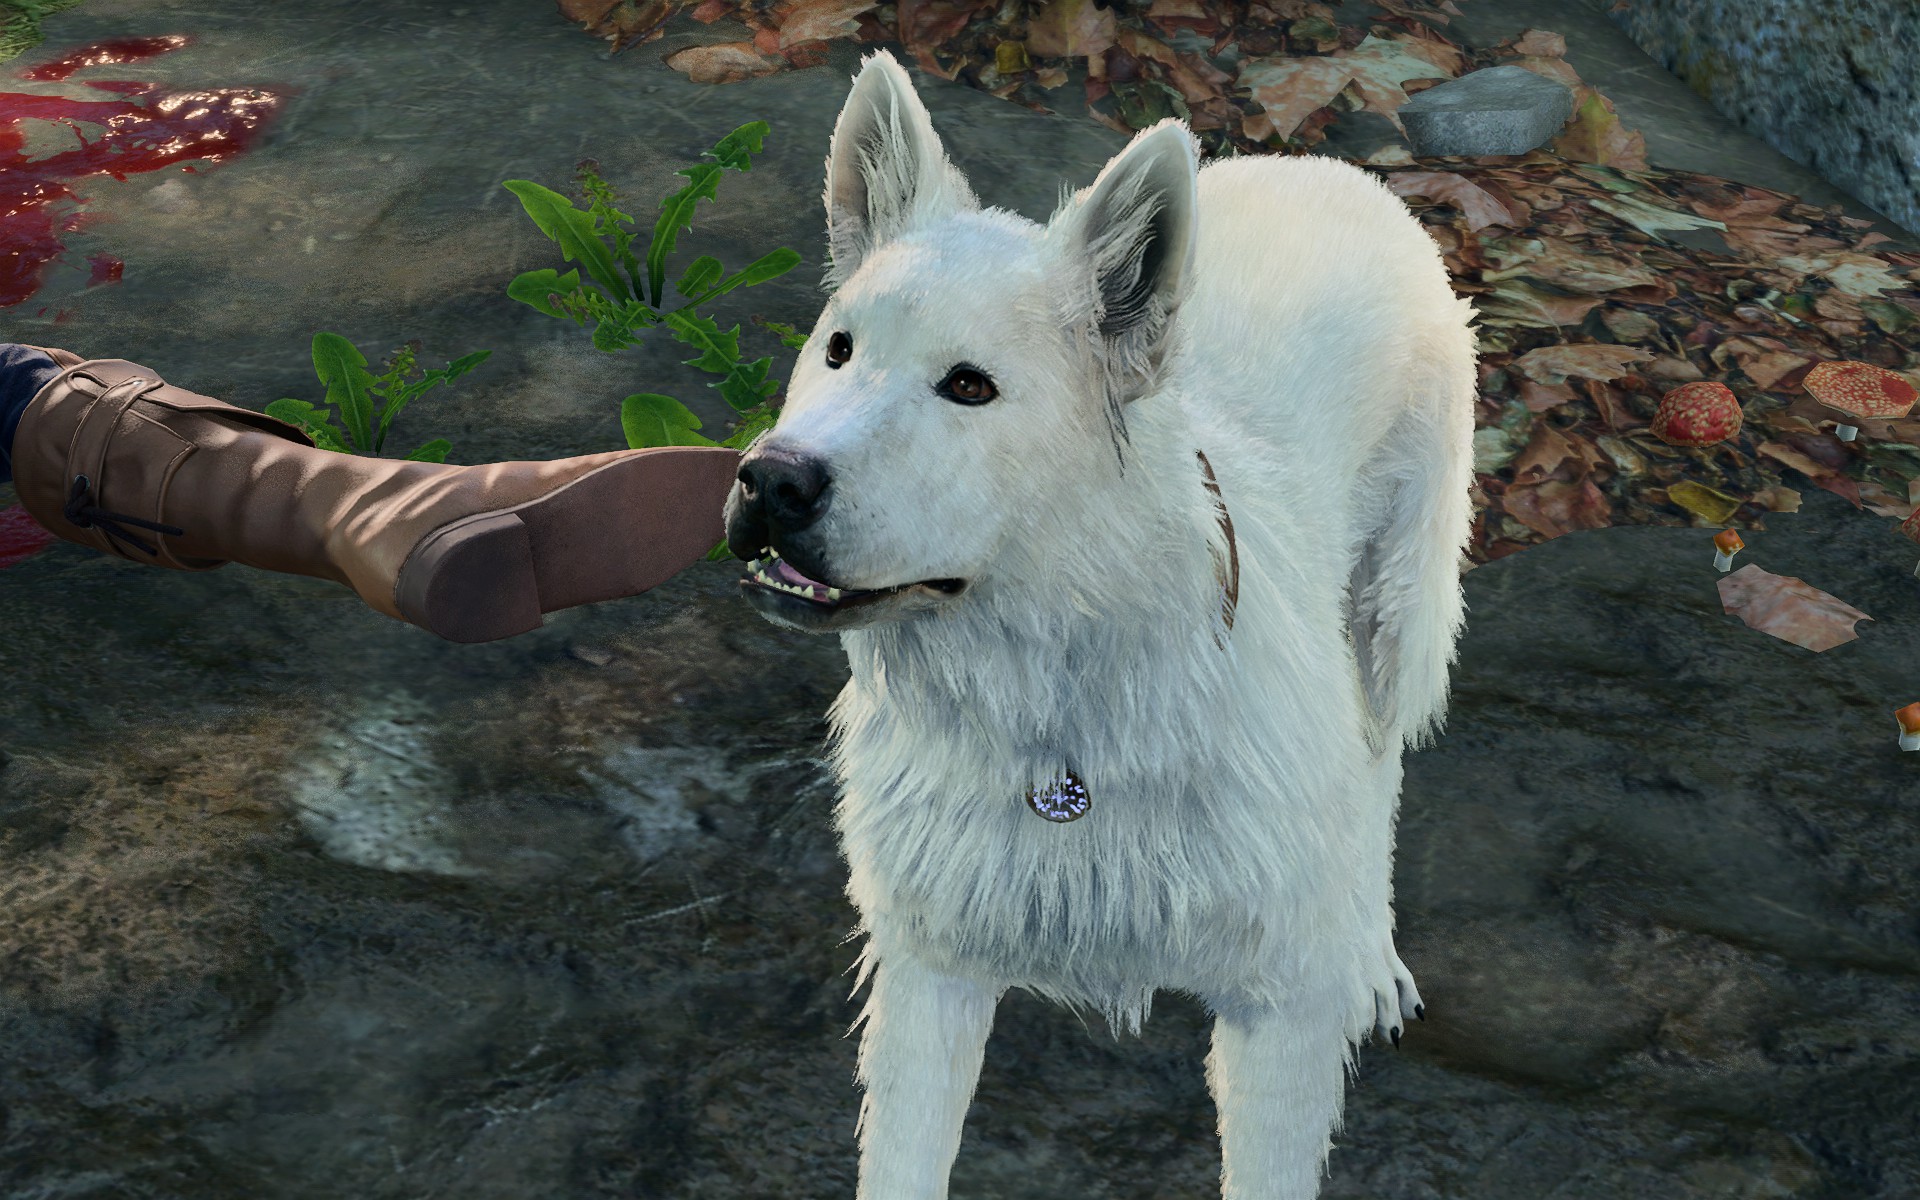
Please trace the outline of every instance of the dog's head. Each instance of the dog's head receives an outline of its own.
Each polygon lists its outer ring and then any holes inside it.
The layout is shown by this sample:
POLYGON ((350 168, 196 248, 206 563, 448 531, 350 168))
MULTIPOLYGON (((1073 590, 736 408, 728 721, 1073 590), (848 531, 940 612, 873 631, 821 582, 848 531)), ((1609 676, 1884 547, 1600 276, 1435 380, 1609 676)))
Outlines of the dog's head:
POLYGON ((742 590, 769 620, 808 631, 843 631, 970 603, 986 588, 1018 581, 1091 540, 1059 513, 1098 523, 1103 515, 1085 493, 1112 485, 1125 468, 1126 406, 1152 388, 1173 347, 1174 313, 1192 275, 1197 158, 1193 135, 1172 119, 1143 131, 1043 227, 1003 210, 981 210, 965 178, 949 163, 907 73, 882 51, 866 59, 835 128, 825 172, 832 294, 795 367, 778 424, 747 453, 726 509, 728 545, 751 565, 742 590))

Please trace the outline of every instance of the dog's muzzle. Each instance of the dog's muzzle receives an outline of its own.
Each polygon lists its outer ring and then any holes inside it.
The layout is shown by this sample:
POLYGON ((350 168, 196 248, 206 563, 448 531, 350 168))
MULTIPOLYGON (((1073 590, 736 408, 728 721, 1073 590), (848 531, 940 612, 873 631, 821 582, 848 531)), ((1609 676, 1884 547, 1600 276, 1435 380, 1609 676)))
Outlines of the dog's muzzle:
POLYGON ((729 501, 726 526, 729 551, 750 563, 749 573, 741 581, 744 588, 805 604, 808 612, 824 615, 836 610, 866 605, 917 587, 947 596, 963 591, 966 581, 955 579, 927 580, 874 589, 844 587, 831 583, 831 569, 815 540, 800 536, 820 521, 831 501, 831 474, 821 459, 771 445, 750 453, 740 464, 739 486, 729 501))

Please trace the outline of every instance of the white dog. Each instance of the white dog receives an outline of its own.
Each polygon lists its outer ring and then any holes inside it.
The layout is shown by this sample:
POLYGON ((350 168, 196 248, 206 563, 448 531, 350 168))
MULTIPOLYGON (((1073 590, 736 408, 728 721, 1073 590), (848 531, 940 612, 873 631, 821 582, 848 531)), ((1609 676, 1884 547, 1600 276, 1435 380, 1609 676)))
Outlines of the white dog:
POLYGON ((841 635, 852 677, 830 712, 840 834, 866 942, 855 990, 873 978, 858 1061, 861 1200, 944 1198, 998 996, 1015 985, 1137 1031, 1157 987, 1195 994, 1217 1018, 1205 1074, 1217 1104, 1227 1198, 1305 1200, 1317 1195, 1357 1044, 1372 1028, 1397 1036, 1422 1003, 1392 944, 1391 859, 1402 745, 1419 746, 1441 723, 1463 607, 1458 560, 1469 531, 1475 353, 1471 305, 1453 295, 1438 250, 1400 201, 1367 172, 1329 158, 1239 157, 1199 168, 1195 139, 1174 119, 1142 132, 1044 226, 979 204, 944 152, 904 70, 885 52, 865 60, 834 131, 825 174, 833 292, 795 369, 780 421, 747 455, 727 509, 729 545, 753 563, 742 590, 775 623, 841 635))

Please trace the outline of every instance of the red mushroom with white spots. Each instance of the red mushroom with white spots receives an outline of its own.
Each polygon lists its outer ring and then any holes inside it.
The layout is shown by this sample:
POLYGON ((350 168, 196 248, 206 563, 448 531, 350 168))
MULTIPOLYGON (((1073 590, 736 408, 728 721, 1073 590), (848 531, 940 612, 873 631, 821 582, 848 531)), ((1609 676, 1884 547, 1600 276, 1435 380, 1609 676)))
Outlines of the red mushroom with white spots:
POLYGON ((1696 381, 1677 387, 1663 396, 1651 424, 1651 431, 1664 442, 1677 446, 1704 447, 1731 438, 1742 426, 1742 410, 1737 397, 1725 385, 1710 381, 1696 381))
POLYGON ((1744 544, 1738 532, 1732 529, 1727 529, 1715 535, 1713 540, 1716 548, 1714 565, 1723 573, 1729 570, 1734 556, 1739 550, 1744 549, 1744 544))
POLYGON ((1821 362, 1806 374, 1802 387, 1822 405, 1840 415, 1834 432, 1840 441, 1854 441, 1859 428, 1851 422, 1863 419, 1895 420, 1905 416, 1912 408, 1920 393, 1907 378, 1895 372, 1867 363, 1852 361, 1821 362))

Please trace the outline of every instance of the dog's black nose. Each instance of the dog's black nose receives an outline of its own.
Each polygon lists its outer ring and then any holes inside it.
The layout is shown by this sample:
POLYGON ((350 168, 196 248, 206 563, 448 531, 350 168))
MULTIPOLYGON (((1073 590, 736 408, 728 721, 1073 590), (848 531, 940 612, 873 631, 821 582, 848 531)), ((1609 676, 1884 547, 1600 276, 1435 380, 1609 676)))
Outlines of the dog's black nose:
POLYGON ((741 507, 774 533, 795 533, 805 528, 820 518, 824 505, 823 497, 831 480, 825 465, 819 458, 775 448, 769 448, 749 454, 741 463, 738 478, 742 486, 741 507))

